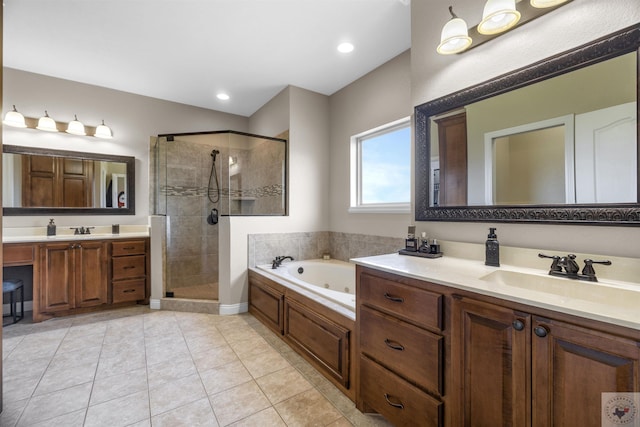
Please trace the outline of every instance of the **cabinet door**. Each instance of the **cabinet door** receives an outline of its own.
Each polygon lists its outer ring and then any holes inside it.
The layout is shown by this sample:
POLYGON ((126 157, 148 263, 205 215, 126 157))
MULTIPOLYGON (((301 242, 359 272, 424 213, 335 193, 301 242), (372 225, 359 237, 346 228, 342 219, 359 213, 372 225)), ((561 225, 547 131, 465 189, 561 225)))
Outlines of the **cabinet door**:
POLYGON ((530 354, 530 315, 520 314, 509 309, 491 304, 454 296, 452 306, 452 328, 453 332, 451 353, 453 382, 452 389, 456 394, 458 403, 451 413, 452 418, 456 418, 451 425, 462 426, 530 426, 530 354))
POLYGON ((601 405, 603 392, 640 392, 639 375, 640 343, 634 341, 560 322, 534 317, 533 324, 532 348, 533 354, 532 368, 533 406, 533 426, 601 426, 601 405))
POLYGON ((85 241, 80 244, 77 244, 74 250, 75 264, 75 289, 76 307, 90 307, 107 303, 107 244, 103 242, 89 242, 85 241))
POLYGON ((74 250, 70 243, 60 243, 56 244, 48 244, 43 246, 41 252, 41 290, 40 288, 41 308, 41 312, 49 312, 69 310, 75 306, 74 282, 74 250))

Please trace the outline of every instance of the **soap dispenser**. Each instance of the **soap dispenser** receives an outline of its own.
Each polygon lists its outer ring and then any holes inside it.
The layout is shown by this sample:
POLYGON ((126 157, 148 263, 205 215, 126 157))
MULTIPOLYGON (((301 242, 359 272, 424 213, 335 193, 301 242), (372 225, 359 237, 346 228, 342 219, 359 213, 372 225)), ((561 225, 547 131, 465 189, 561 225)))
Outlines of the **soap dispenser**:
POLYGON ((56 226, 54 222, 54 219, 52 218, 47 226, 47 236, 55 236, 56 234, 56 226))
POLYGON ((489 233, 485 244, 486 248, 486 252, 485 265, 491 266, 498 267, 500 266, 499 257, 499 243, 495 232, 496 228, 491 228, 489 233))

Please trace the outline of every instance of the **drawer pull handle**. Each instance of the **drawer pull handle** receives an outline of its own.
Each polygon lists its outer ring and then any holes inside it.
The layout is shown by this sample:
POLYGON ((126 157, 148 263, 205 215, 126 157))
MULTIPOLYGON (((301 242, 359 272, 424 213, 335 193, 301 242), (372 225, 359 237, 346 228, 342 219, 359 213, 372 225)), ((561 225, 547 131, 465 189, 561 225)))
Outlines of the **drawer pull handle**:
POLYGON ((390 406, 401 409, 404 409, 404 405, 401 403, 395 403, 390 401, 389 396, 386 392, 384 395, 386 401, 390 406))
POLYGON ((126 289, 128 290, 124 290, 123 293, 132 293, 136 292, 136 289, 126 289))
POLYGON ((520 331, 524 330, 525 327, 524 322, 523 323, 520 319, 516 319, 512 324, 514 328, 516 331, 520 331))
POLYGON ((541 326, 538 326, 534 328, 534 332, 538 337, 542 338, 546 337, 548 333, 547 329, 541 326))
POLYGON ((134 250, 135 248, 136 247, 132 247, 128 246, 130 247, 123 247, 123 250, 134 250))
POLYGON ((135 266, 124 266, 123 269, 131 269, 136 268, 135 266))
POLYGON ((404 298, 399 297, 395 297, 386 293, 385 292, 384 297, 387 299, 391 301, 399 303, 403 303, 404 302, 404 298))
POLYGON ((385 339, 385 344, 390 348, 394 350, 400 351, 404 351, 405 347, 400 344, 389 340, 390 339, 385 339))

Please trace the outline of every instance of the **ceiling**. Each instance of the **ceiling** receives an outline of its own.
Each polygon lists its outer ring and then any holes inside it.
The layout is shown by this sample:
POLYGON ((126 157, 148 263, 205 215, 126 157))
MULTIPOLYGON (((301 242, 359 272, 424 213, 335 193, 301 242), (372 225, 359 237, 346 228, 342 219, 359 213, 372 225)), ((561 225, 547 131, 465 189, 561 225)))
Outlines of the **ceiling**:
POLYGON ((251 115, 285 87, 291 85, 330 95, 394 57, 410 48, 410 0, 26 0, 4 0, 4 66, 17 69, 245 116, 251 115), (339 53, 336 48, 341 41, 351 41, 356 49, 348 54, 339 53), (218 92, 228 93, 232 99, 223 102, 215 97, 218 92))

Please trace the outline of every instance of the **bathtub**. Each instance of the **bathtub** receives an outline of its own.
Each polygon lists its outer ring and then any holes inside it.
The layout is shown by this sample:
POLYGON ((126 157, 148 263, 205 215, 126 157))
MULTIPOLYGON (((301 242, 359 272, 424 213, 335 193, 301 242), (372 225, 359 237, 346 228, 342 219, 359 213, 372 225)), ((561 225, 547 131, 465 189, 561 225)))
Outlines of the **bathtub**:
POLYGON ((285 281, 310 291, 315 294, 328 299, 355 312, 355 265, 344 261, 315 259, 311 260, 285 262, 275 270, 270 264, 256 266, 260 269, 285 281))

